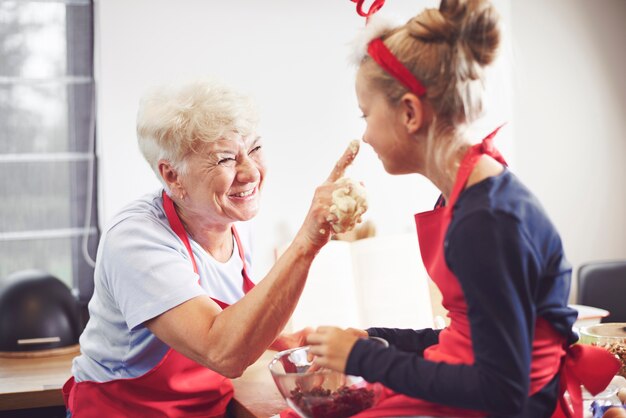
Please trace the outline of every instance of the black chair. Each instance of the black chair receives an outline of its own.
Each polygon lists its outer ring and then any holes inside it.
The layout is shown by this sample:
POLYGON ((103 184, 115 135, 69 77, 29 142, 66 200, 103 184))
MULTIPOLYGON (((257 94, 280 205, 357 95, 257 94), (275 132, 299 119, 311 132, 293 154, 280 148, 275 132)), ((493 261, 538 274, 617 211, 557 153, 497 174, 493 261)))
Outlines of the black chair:
POLYGON ((611 314, 602 320, 602 322, 626 322, 626 260, 620 261, 590 262, 580 266, 577 279, 578 287, 577 303, 583 305, 596 307, 608 310, 611 314))

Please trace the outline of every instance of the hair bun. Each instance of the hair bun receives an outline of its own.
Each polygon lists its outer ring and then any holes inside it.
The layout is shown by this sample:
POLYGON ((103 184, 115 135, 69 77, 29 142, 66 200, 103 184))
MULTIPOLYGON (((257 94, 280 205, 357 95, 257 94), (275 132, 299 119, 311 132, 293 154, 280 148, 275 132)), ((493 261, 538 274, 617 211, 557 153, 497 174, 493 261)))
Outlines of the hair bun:
MULTIPOLYGON (((439 9, 426 9, 402 26, 383 35, 383 41, 394 55, 415 77, 426 89, 426 98, 433 110, 438 125, 447 129, 473 122, 479 117, 482 111, 483 90, 486 74, 484 67, 495 60, 500 39, 497 13, 487 0, 442 0, 439 9)), ((364 74, 384 92, 391 103, 397 103, 408 89, 394 77, 376 65, 368 65, 364 74)))
POLYGON ((415 38, 425 42, 441 42, 454 43, 458 37, 458 28, 437 9, 426 9, 417 16, 413 18, 407 23, 406 27, 410 35, 415 38))
POLYGON ((439 11, 443 18, 447 20, 454 29, 450 31, 456 37, 459 42, 465 43, 468 47, 474 60, 478 63, 484 66, 490 64, 495 59, 500 40, 499 18, 496 11, 489 1, 485 0, 442 0, 440 6, 439 11))

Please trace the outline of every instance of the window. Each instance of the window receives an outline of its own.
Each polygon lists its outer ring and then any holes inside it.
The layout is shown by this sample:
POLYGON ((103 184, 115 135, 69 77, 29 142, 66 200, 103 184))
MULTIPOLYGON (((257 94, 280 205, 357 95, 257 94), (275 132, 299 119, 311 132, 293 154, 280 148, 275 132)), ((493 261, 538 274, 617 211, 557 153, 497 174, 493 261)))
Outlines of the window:
POLYGON ((93 293, 93 261, 98 240, 96 193, 96 180, 93 60, 93 5, 91 0, 0 1, 0 195, 4 201, 0 205, 0 279, 16 271, 28 269, 39 269, 50 273, 69 285, 84 303, 93 293))

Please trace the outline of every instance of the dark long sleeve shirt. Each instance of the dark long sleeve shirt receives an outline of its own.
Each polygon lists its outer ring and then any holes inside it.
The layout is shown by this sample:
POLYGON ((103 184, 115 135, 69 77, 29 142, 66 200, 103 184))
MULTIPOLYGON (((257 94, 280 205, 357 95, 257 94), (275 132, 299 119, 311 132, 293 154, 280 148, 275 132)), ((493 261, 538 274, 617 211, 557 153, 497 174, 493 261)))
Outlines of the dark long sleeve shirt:
POLYGON ((371 328, 367 333, 387 339, 392 346, 386 349, 366 340, 358 341, 349 356, 346 373, 364 376, 365 380, 380 382, 399 393, 450 406, 485 411, 491 416, 536 418, 550 415, 555 405, 558 387, 556 378, 535 395, 529 398, 531 352, 536 320, 540 317, 547 321, 571 343, 577 339, 571 327, 576 318, 576 312, 567 307, 571 269, 565 258, 559 235, 536 199, 509 170, 505 170, 501 175, 487 179, 466 189, 460 196, 454 208, 452 221, 447 230, 444 246, 446 264, 460 282, 467 306, 474 356, 473 365, 455 365, 423 359, 423 349, 438 342, 438 331, 371 328))

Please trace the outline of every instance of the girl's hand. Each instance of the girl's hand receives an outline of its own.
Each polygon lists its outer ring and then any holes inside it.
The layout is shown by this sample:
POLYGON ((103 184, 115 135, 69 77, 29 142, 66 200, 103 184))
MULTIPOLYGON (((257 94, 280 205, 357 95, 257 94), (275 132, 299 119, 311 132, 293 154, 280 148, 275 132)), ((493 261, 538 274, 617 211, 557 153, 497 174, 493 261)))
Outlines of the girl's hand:
POLYGON ((354 335, 361 338, 367 338, 370 336, 369 335, 366 330, 351 328, 347 328, 346 331, 353 334, 354 335))
POLYGON ((311 347, 309 352, 315 355, 314 363, 319 366, 335 370, 344 373, 349 355, 354 345, 359 337, 349 330, 343 330, 337 327, 321 326, 307 336, 306 341, 311 347))
POLYGON ((308 327, 291 334, 282 334, 268 347, 272 350, 281 351, 293 348, 304 346, 306 343, 306 336, 313 332, 313 328, 308 327))
POLYGON ((353 141, 347 148, 334 167, 326 181, 316 189, 309 211, 303 224, 295 239, 301 241, 309 248, 316 252, 329 241, 332 231, 332 224, 338 221, 335 216, 330 213, 330 209, 333 204, 332 195, 335 190, 345 188, 346 186, 335 182, 343 177, 345 170, 353 161, 358 153, 359 148, 358 143, 353 141))

